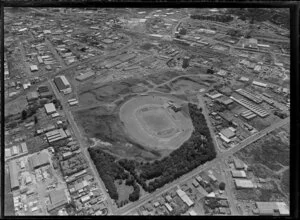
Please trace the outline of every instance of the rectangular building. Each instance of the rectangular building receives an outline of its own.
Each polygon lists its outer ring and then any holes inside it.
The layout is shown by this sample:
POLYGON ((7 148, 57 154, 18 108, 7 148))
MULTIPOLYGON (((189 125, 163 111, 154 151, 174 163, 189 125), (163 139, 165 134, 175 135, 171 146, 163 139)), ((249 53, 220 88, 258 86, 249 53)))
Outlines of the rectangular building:
POLYGON ((51 204, 47 206, 48 213, 52 211, 60 208, 68 203, 68 200, 65 193, 64 189, 60 189, 62 190, 54 190, 49 193, 49 196, 51 204))
POLYGON ((245 171, 237 170, 232 170, 231 173, 233 178, 246 178, 247 177, 245 171))
POLYGON ((244 99, 238 99, 234 97, 231 96, 230 98, 239 104, 245 107, 258 115, 263 118, 269 115, 269 113, 265 110, 258 106, 244 99))
POLYGON ((65 93, 71 91, 71 87, 70 84, 64 75, 60 75, 62 76, 58 76, 54 78, 54 82, 56 85, 59 91, 65 93))
POLYGON ((252 181, 251 180, 241 179, 234 179, 235 184, 237 189, 251 189, 255 188, 255 187, 252 181))
POLYGON ((185 192, 180 189, 176 190, 176 192, 178 195, 183 201, 184 202, 190 207, 195 203, 188 197, 188 196, 185 192))
POLYGON ((13 160, 9 162, 8 167, 9 165, 10 181, 11 187, 11 191, 18 190, 20 187, 18 178, 19 170, 16 160, 13 160))
POLYGON ((55 105, 52 103, 48 103, 44 105, 44 109, 45 107, 46 112, 48 115, 51 114, 55 113, 56 111, 55 105))
POLYGON ((45 152, 39 152, 28 158, 29 163, 33 169, 37 169, 43 166, 45 166, 49 164, 49 160, 48 156, 49 157, 47 153, 45 152))
POLYGON ((267 87, 267 84, 261 82, 255 81, 252 82, 253 85, 265 88, 267 87))
POLYGON ((91 71, 80 75, 76 77, 76 80, 81 81, 81 82, 86 80, 94 76, 95 74, 95 73, 91 71))
POLYGON ((256 202, 256 206, 258 210, 258 214, 261 215, 275 216, 273 215, 281 216, 288 216, 290 212, 288 206, 283 202, 256 202))
POLYGON ((242 89, 237 89, 236 92, 245 97, 249 99, 257 104, 263 103, 261 102, 264 101, 255 94, 252 94, 252 93, 246 90, 242 89))

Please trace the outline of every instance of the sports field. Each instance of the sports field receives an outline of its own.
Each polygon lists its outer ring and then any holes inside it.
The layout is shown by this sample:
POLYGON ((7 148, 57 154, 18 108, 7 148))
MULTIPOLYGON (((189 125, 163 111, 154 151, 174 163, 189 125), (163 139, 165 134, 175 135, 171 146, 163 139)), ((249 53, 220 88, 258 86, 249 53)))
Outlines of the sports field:
POLYGON ((176 112, 170 108, 170 101, 176 102, 172 98, 168 98, 160 96, 137 96, 124 103, 120 110, 120 119, 123 123, 125 132, 133 139, 140 144, 146 147, 157 150, 162 150, 166 149, 173 150, 181 146, 183 142, 189 138, 193 130, 193 126, 190 118, 183 115, 181 111, 176 112))

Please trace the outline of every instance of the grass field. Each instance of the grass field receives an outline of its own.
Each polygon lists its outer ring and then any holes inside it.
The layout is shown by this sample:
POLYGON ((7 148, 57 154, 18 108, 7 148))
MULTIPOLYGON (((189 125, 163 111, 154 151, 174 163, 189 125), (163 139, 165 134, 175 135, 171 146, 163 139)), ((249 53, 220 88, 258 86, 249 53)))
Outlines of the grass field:
POLYGON ((16 99, 8 103, 5 103, 5 116, 8 115, 15 114, 23 112, 21 111, 27 108, 27 101, 25 96, 21 96, 16 99))
POLYGON ((192 130, 192 125, 191 120, 181 114, 180 112, 176 114, 177 119, 171 120, 170 116, 166 115, 165 110, 158 112, 151 113, 152 110, 148 112, 142 112, 146 115, 140 115, 139 111, 145 106, 149 108, 153 108, 157 106, 163 106, 169 99, 159 96, 154 96, 143 96, 132 99, 125 103, 120 109, 120 118, 125 128, 127 134, 131 137, 138 143, 151 149, 159 150, 164 149, 175 149, 181 145, 186 139, 190 137, 192 130), (179 133, 175 135, 176 129, 169 133, 165 133, 158 136, 158 133, 164 129, 168 130, 172 128, 179 129, 179 133), (170 127, 168 124, 172 124, 174 125, 170 127), (163 140, 160 138, 162 137, 166 138, 163 140), (137 111, 138 114, 134 113, 137 111))
POLYGON ((165 110, 159 108, 157 109, 149 110, 149 111, 141 113, 141 118, 144 122, 152 131, 156 132, 156 133, 166 129, 171 128, 173 123, 165 111, 165 110))
POLYGON ((128 186, 125 184, 125 180, 124 182, 123 180, 121 184, 119 184, 119 179, 117 182, 116 180, 114 184, 116 185, 118 194, 119 195, 118 202, 120 202, 125 201, 129 199, 129 195, 133 192, 133 188, 132 186, 128 186))

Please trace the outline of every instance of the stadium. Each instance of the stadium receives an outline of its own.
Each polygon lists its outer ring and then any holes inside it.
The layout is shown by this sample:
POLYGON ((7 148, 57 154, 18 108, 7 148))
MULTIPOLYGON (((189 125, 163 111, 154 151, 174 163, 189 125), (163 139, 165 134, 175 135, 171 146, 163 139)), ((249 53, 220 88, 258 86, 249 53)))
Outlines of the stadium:
POLYGON ((153 95, 155 96, 138 96, 131 99, 122 105, 120 109, 120 119, 123 125, 123 128, 129 137, 142 146, 150 148, 153 150, 173 150, 179 147, 190 137, 193 130, 193 126, 187 110, 184 103, 180 103, 181 101, 161 96, 153 95))

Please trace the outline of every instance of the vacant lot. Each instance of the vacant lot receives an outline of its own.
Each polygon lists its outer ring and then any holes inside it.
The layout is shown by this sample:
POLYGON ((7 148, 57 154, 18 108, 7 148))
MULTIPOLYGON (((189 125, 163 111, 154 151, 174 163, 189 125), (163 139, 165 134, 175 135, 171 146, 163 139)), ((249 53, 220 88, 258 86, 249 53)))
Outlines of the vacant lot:
POLYGON ((240 158, 248 164, 250 165, 255 164, 261 164, 267 167, 271 170, 276 171, 280 170, 284 166, 289 166, 289 146, 282 142, 280 138, 272 135, 270 135, 248 146, 236 154, 240 158))
POLYGON ((280 201, 284 196, 279 190, 275 181, 271 181, 267 184, 269 185, 268 188, 264 188, 248 189, 235 190, 234 193, 237 200, 244 200, 263 201, 280 201))
POLYGON ((150 75, 145 79, 149 80, 158 85, 159 84, 161 84, 178 76, 185 75, 186 73, 179 71, 165 71, 167 72, 159 73, 150 75))
POLYGON ((172 89, 176 90, 174 91, 179 91, 183 93, 183 92, 187 91, 192 92, 198 92, 200 89, 205 88, 207 87, 205 86, 204 86, 193 80, 189 79, 185 77, 184 78, 180 78, 176 80, 174 80, 171 84, 172 89))
POLYGON ((83 86, 80 86, 78 94, 79 94, 79 99, 80 103, 83 103, 83 105, 90 105, 95 104, 101 102, 112 102, 117 99, 121 97, 123 95, 127 95, 131 93, 138 93, 145 92, 150 84, 146 81, 137 79, 126 79, 126 80, 109 83, 99 86, 95 85, 91 83, 88 83, 83 86))
POLYGON ((171 92, 171 88, 167 85, 162 85, 164 86, 160 86, 155 89, 155 90, 163 93, 167 93, 171 92))
POLYGON ((281 181, 280 185, 282 190, 283 190, 283 192, 289 195, 290 193, 290 169, 288 169, 282 173, 281 181))
POLYGON ((19 113, 23 112, 21 111, 27 108, 27 101, 25 96, 23 95, 14 100, 7 103, 5 103, 5 116, 7 115, 11 115, 19 113))

